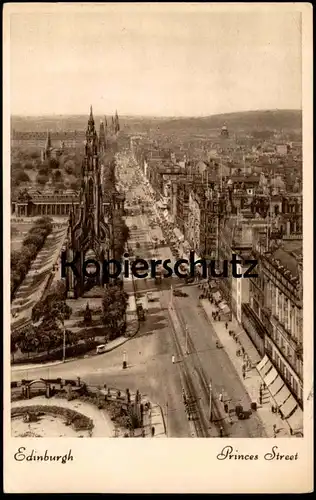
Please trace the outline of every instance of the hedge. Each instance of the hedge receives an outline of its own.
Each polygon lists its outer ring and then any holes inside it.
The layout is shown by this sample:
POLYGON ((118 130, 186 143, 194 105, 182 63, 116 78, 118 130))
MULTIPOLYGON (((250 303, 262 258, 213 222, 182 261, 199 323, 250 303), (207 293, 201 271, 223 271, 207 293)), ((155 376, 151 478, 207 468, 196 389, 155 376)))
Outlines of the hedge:
MULTIPOLYGON (((12 360, 12 364, 25 364, 26 362, 31 364, 34 363, 41 363, 50 361, 61 360, 63 353, 63 346, 53 351, 48 354, 44 353, 32 355, 31 353, 29 357, 20 358, 12 360)), ((88 341, 84 343, 66 347, 66 357, 75 357, 86 354, 88 352, 96 348, 97 345, 99 345, 99 342, 93 341, 88 341)))

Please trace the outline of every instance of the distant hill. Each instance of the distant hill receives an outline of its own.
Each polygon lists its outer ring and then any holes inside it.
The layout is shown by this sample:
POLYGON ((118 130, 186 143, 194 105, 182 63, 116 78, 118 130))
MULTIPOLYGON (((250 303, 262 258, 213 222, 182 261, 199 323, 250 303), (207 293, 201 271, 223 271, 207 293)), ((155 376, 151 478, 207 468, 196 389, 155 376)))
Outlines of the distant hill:
POLYGON ((205 117, 179 118, 163 122, 159 126, 161 130, 167 129, 192 130, 206 130, 219 129, 225 124, 229 130, 240 131, 242 130, 247 131, 259 129, 280 130, 300 130, 302 127, 302 112, 299 110, 267 110, 265 111, 254 111, 219 114, 205 117))
MULTIPOLYGON (((299 110, 267 110, 265 111, 251 111, 220 114, 203 117, 165 118, 158 117, 126 116, 120 116, 121 129, 127 132, 144 132, 156 129, 163 133, 178 133, 183 132, 204 133, 211 130, 218 130, 225 124, 230 131, 235 132, 242 131, 249 132, 255 130, 267 130, 300 131, 302 128, 302 112, 299 110)), ((62 115, 39 117, 33 117, 11 116, 11 127, 18 131, 39 131, 48 130, 53 131, 62 130, 66 131, 71 130, 84 130, 87 124, 88 114, 86 115, 62 115)), ((96 115, 95 119, 98 130, 100 121, 104 116, 96 115)), ((111 117, 107 117, 108 124, 110 124, 111 117)))

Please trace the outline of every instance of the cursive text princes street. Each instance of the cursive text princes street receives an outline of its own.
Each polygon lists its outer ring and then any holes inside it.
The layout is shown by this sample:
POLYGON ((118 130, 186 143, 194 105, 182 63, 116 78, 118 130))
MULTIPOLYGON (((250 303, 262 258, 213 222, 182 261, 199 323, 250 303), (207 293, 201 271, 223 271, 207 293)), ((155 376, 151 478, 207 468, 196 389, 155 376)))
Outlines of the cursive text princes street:
MULTIPOLYGON (((219 460, 257 460, 260 458, 258 454, 244 454, 240 453, 236 448, 235 452, 232 446, 225 446, 217 456, 216 458, 219 460)), ((278 451, 279 447, 277 446, 273 446, 271 452, 265 453, 263 457, 266 461, 294 460, 298 460, 298 453, 292 454, 294 455, 283 454, 278 451)))
POLYGON ((55 462, 59 462, 63 464, 67 463, 69 461, 73 461, 74 459, 70 448, 68 454, 60 455, 49 455, 46 449, 44 454, 37 454, 36 450, 32 449, 31 453, 26 452, 26 447, 20 447, 14 455, 14 459, 19 462, 24 461, 40 461, 49 462, 53 461, 55 462))

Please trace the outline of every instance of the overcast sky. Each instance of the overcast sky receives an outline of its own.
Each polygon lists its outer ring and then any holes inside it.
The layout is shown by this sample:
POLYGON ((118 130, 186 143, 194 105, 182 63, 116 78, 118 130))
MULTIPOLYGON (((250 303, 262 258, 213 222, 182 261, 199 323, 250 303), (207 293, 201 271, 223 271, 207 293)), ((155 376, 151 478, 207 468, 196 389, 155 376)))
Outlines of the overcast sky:
POLYGON ((118 9, 105 7, 97 13, 69 12, 11 14, 10 74, 11 78, 11 113, 27 115, 58 114, 86 114, 91 102, 96 114, 111 114, 117 109, 119 114, 157 115, 162 116, 196 116, 245 110, 268 109, 297 109, 301 107, 301 29, 299 13, 268 11, 223 13, 206 11, 202 5, 194 12, 185 12, 181 4, 168 11, 162 7, 160 12, 145 5, 137 9, 131 4, 122 5, 118 9))

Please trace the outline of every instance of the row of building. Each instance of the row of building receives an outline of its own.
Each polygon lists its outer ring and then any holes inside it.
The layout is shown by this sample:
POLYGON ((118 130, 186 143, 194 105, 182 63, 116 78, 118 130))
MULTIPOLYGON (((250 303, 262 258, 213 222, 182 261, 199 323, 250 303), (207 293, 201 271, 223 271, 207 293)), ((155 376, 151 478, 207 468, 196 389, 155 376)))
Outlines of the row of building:
POLYGON ((231 260, 233 254, 237 254, 241 270, 249 267, 247 260, 257 260, 257 278, 241 279, 230 277, 218 281, 222 295, 230 306, 231 311, 246 331, 260 354, 268 356, 298 403, 302 406, 303 396, 303 342, 302 263, 302 183, 299 174, 294 185, 288 186, 285 175, 259 171, 251 167, 232 169, 229 164, 216 157, 207 161, 203 159, 190 159, 185 155, 167 154, 153 148, 142 138, 131 138, 131 148, 136 160, 141 167, 169 221, 174 224, 176 234, 180 231, 185 242, 181 248, 186 252, 193 249, 199 257, 216 258, 219 268, 224 260, 231 260))

